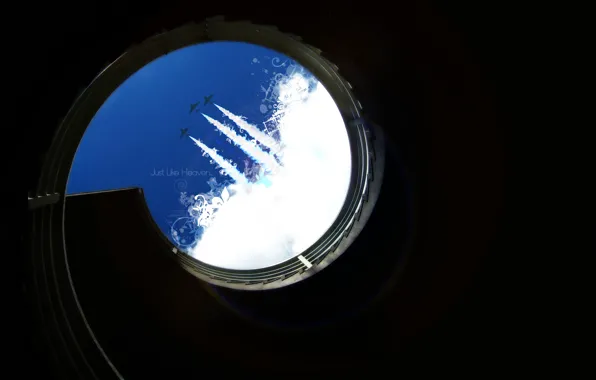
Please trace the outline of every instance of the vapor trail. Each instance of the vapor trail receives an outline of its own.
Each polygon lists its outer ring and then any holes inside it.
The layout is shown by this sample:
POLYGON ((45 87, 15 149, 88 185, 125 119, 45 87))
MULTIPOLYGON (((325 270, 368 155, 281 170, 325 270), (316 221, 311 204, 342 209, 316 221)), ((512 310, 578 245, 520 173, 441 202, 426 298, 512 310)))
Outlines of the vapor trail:
POLYGON ((276 140, 270 136, 260 130, 255 126, 245 121, 243 118, 232 113, 226 109, 216 104, 215 105, 222 113, 236 124, 240 128, 244 130, 252 137, 268 148, 274 153, 276 153, 280 150, 280 146, 276 140))
POLYGON ((225 173, 238 183, 247 184, 248 182, 244 175, 230 163, 227 161, 215 151, 204 144, 201 141, 189 136, 196 144, 216 162, 219 166, 225 170, 225 173))
POLYGON ((267 169, 271 171, 275 171, 279 169, 279 165, 275 159, 271 154, 265 152, 258 147, 242 137, 237 135, 235 131, 224 125, 218 121, 204 114, 202 114, 211 124, 215 126, 244 151, 267 169))

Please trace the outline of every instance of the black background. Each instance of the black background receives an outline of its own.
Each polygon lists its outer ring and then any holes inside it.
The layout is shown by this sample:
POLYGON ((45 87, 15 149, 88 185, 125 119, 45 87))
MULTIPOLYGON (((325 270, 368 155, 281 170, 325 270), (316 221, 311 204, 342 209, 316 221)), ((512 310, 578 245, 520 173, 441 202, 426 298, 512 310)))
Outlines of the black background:
MULTIPOLYGON (((507 119, 497 101, 497 72, 502 28, 491 2, 455 2, 403 1, 394 3, 377 1, 355 2, 291 2, 269 5, 265 2, 196 2, 173 0, 167 2, 93 1, 63 3, 25 4, 14 16, 18 24, 12 34, 17 43, 11 51, 17 64, 17 125, 27 131, 28 155, 22 181, 28 191, 34 189, 39 169, 53 132, 78 94, 101 70, 134 43, 187 22, 221 14, 231 19, 249 20, 255 23, 276 25, 283 31, 303 36, 304 41, 322 49, 327 58, 338 65, 343 76, 350 81, 368 116, 381 125, 393 140, 399 141, 410 168, 417 176, 421 218, 414 252, 433 252, 420 255, 414 271, 404 276, 425 277, 423 288, 400 290, 406 299, 399 305, 415 310, 395 328, 411 342, 403 356, 378 361, 389 366, 397 365, 400 358, 451 358, 464 365, 469 360, 498 360, 508 363, 523 348, 524 334, 518 333, 524 322, 516 301, 515 257, 522 248, 514 243, 520 223, 507 203, 507 155, 505 126, 507 119), (395 125, 395 111, 404 125, 395 125)), ((43 373, 43 355, 32 349, 28 310, 16 303, 13 353, 20 368, 36 377, 43 373)), ((378 351, 393 354, 392 347, 377 347, 378 351)), ((17 294, 27 296, 17 284, 17 294)))

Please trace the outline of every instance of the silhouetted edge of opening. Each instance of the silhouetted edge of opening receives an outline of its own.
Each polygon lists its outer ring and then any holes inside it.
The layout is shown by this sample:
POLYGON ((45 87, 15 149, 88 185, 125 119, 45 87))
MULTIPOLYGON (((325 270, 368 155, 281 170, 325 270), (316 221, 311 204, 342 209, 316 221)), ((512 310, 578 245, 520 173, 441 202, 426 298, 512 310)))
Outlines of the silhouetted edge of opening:
POLYGON ((153 37, 132 48, 103 70, 81 94, 69 111, 55 137, 39 182, 38 193, 64 193, 70 169, 80 141, 92 118, 108 97, 129 77, 150 62, 166 54, 184 47, 205 42, 224 41, 248 42, 268 48, 291 57, 312 73, 326 88, 334 100, 344 120, 348 133, 352 156, 352 172, 351 181, 344 205, 336 221, 320 239, 302 254, 275 266, 252 270, 232 270, 209 265, 178 251, 159 229, 159 234, 168 243, 168 254, 176 258, 185 269, 200 279, 216 285, 230 288, 256 290, 282 287, 305 279, 327 266, 341 255, 356 237, 370 214, 378 196, 379 188, 371 192, 371 182, 382 182, 382 160, 384 153, 380 129, 367 125, 361 115, 361 106, 351 93, 349 83, 340 77, 335 66, 323 58, 317 49, 304 44, 297 39, 279 32, 274 28, 259 26, 246 22, 226 22, 221 19, 211 19, 202 24, 190 24, 153 37))

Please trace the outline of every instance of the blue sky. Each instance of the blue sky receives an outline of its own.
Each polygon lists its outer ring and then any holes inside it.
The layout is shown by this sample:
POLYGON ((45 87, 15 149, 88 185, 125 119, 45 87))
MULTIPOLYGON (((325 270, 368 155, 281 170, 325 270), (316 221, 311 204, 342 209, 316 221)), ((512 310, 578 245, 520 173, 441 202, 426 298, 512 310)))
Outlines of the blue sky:
POLYGON ((131 187, 142 187, 154 219, 166 234, 173 215, 187 213, 179 201, 180 189, 184 187, 192 194, 208 191, 207 179, 212 176, 221 181, 229 178, 221 176, 188 138, 180 138, 180 128, 188 128, 189 134, 204 141, 208 145, 225 151, 226 158, 232 158, 241 166, 244 156, 240 150, 225 143, 225 138, 214 132, 214 127, 203 118, 202 113, 218 118, 221 114, 213 104, 203 105, 205 95, 214 94, 212 101, 247 117, 249 121, 259 125, 265 118, 259 107, 265 95, 260 86, 266 87, 274 71, 284 72, 292 60, 278 53, 259 46, 234 42, 218 42, 190 46, 161 57, 142 68, 121 85, 107 100, 92 120, 79 146, 71 171, 67 188, 67 194, 131 187), (199 112, 189 113, 190 103, 200 101, 199 112), (285 66, 278 68, 271 64, 272 60, 278 65, 287 61, 285 66), (163 169, 163 176, 151 175, 163 169), (184 170, 191 171, 186 176, 184 170))

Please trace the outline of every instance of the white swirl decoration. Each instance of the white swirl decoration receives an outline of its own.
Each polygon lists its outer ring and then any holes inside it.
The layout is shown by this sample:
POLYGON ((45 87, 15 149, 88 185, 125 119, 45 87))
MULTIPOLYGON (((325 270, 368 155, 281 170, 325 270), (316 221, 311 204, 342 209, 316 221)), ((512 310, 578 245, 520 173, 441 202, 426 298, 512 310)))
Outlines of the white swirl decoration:
POLYGON ((278 57, 274 57, 272 60, 272 66, 277 67, 282 67, 286 65, 287 61, 287 60, 280 64, 279 62, 281 61, 278 57))
POLYGON ((275 74, 273 79, 276 84, 280 82, 283 79, 284 75, 280 73, 277 73, 275 74))
POLYGON ((188 208, 189 213, 196 221, 196 225, 199 227, 209 227, 213 222, 217 210, 223 206, 227 202, 231 195, 225 186, 218 197, 210 194, 198 194, 194 196, 194 204, 188 208))

